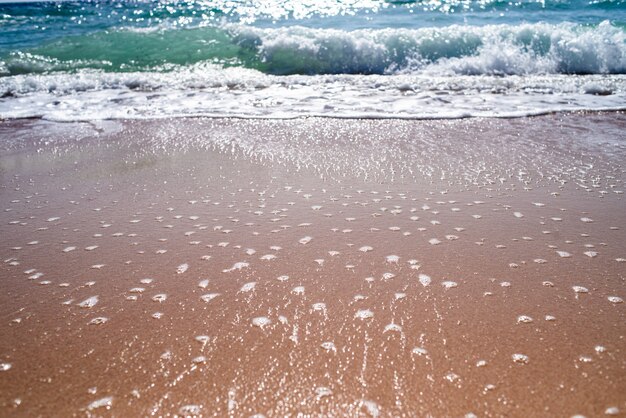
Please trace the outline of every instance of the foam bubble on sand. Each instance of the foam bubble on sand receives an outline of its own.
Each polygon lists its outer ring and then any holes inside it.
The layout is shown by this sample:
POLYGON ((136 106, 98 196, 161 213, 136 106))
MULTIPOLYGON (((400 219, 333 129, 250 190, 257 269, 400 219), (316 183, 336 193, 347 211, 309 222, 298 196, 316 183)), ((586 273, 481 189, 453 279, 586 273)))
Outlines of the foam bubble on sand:
POLYGON ((372 311, 368 309, 363 309, 365 310, 358 310, 355 315, 355 318, 362 319, 362 320, 367 319, 373 318, 374 315, 372 311))
POLYGON ((575 293, 579 294, 580 293, 588 293, 588 289, 582 286, 572 286, 572 290, 573 289, 575 293))
POLYGON ((571 254, 569 252, 563 251, 556 251, 559 256, 563 258, 567 258, 571 257, 571 254))
POLYGON ((323 259, 316 259, 314 260, 319 266, 323 266, 325 260, 323 259))
POLYGON ((523 315, 519 315, 517 319, 517 323, 529 323, 533 322, 533 319, 529 316, 523 315))
POLYGON ((153 282, 153 279, 151 278, 145 278, 140 280, 140 283, 145 284, 149 284, 153 282))
POLYGON ((406 298, 406 293, 396 293, 394 294, 395 300, 400 300, 406 298))
POLYGON ((303 244, 308 244, 312 239, 313 238, 309 236, 305 236, 299 240, 299 243, 305 245, 303 244))
POLYGON ((336 256, 340 254, 340 252, 338 251, 330 250, 332 251, 328 251, 328 254, 331 256, 336 256))
POLYGON ((433 245, 437 245, 441 243, 441 241, 436 238, 433 238, 429 240, 429 244, 433 245))
POLYGON ((197 364, 206 362, 206 360, 207 360, 205 356, 198 356, 194 358, 193 357, 192 362, 197 364))
POLYGON ((200 416, 202 407, 200 405, 188 404, 190 405, 185 405, 179 408, 179 414, 183 415, 184 416, 200 416))
POLYGON ((585 223, 591 223, 594 221, 590 218, 586 217, 584 217, 580 218, 581 221, 585 223))
POLYGON ((140 287, 137 287, 130 289, 129 293, 141 293, 145 291, 145 289, 140 287))
POLYGON ((477 360, 476 367, 483 367, 487 365, 487 362, 484 360, 479 360, 478 362, 477 360))
POLYGON ((328 351, 331 351, 336 352, 337 350, 335 344, 332 342, 323 342, 321 345, 321 347, 328 351))
POLYGON ((181 274, 185 273, 188 269, 190 264, 184 263, 180 265, 179 265, 176 270, 177 274, 181 274))
POLYGON ((619 415, 620 412, 618 407, 610 407, 605 410, 605 415, 619 415))
POLYGON ((516 363, 526 364, 529 363, 529 357, 523 354, 522 354, 517 353, 512 355, 512 360, 516 363))
POLYGON ((390 332, 402 332, 402 327, 392 322, 392 323, 389 324, 385 326, 383 333, 390 332))
POLYGON ((67 253, 68 252, 74 251, 77 248, 74 246, 69 246, 65 248, 64 247, 63 252, 67 253))
POLYGON ((88 251, 92 251, 98 248, 98 246, 97 245, 93 245, 91 246, 85 247, 85 250, 88 251))
POLYGON ((102 264, 96 264, 91 266, 91 269, 98 269, 98 270, 103 268, 106 265, 102 264))
POLYGON ((263 329, 263 328, 271 323, 271 321, 269 318, 262 316, 261 317, 257 317, 252 319, 252 325, 260 328, 263 329))
POLYGON ((250 282, 245 284, 240 288, 240 292, 249 292, 254 290, 256 285, 256 282, 250 282))
POLYGON ((442 286, 446 288, 447 289, 454 288, 458 286, 458 285, 456 282, 452 281, 444 281, 443 283, 442 281, 442 286))
POLYGON ((452 372, 448 372, 443 378, 451 383, 454 383, 460 380, 460 376, 457 374, 452 372))
POLYGON ((325 312, 326 310, 326 304, 321 302, 317 302, 319 303, 314 303, 312 306, 313 311, 321 311, 325 312))
POLYGON ((399 261, 399 259, 400 257, 396 255, 388 255, 390 256, 386 256, 386 262, 389 263, 396 263, 396 265, 399 261))
POLYGON ((91 308, 97 304, 99 300, 97 295, 84 300, 77 305, 83 308, 91 308))
POLYGON ((555 321, 556 319, 557 318, 551 315, 546 315, 545 318, 546 321, 555 321))
POLYGON ((539 258, 535 259, 532 261, 538 264, 543 264, 547 263, 547 260, 539 258))
POLYGON ((426 356, 428 355, 428 351, 424 348, 420 347, 415 347, 414 349, 413 347, 412 353, 421 356, 426 356))
POLYGON ((373 250, 373 247, 369 246, 363 246, 359 248, 359 251, 364 252, 368 252, 373 250))
POLYGON ((0 371, 2 371, 2 372, 10 370, 12 368, 12 364, 10 363, 0 363, 0 371))
POLYGON ((517 218, 522 218, 525 216, 520 212, 514 212, 514 216, 517 218))
POLYGON ((245 250, 245 253, 250 256, 255 254, 256 252, 257 251, 251 248, 249 248, 245 250))
POLYGON ((292 293, 295 295, 303 295, 305 291, 305 290, 304 286, 297 286, 292 289, 292 293))
POLYGON ((228 273, 236 270, 240 270, 249 267, 249 263, 245 262, 237 262, 229 269, 221 270, 225 273, 228 273))
POLYGON ((60 217, 50 217, 52 218, 48 218, 47 221, 48 222, 52 222, 56 221, 60 219, 60 217))
POLYGON ((208 287, 209 281, 208 279, 203 279, 205 280, 201 280, 198 284, 198 287, 203 288, 201 289, 206 289, 208 287))
POLYGON ((366 400, 362 400, 360 405, 364 406, 368 414, 373 418, 377 418, 380 416, 381 412, 381 407, 376 403, 372 401, 366 400))
POLYGON ((418 275, 419 281, 424 287, 429 286, 432 281, 431 277, 425 274, 420 274, 418 275))
POLYGON ((608 296, 608 298, 607 298, 610 302, 615 304, 622 303, 623 303, 623 299, 621 297, 615 296, 608 296))
POLYGON ((388 272, 382 274, 382 280, 386 280, 385 281, 395 277, 395 274, 388 272))
POLYGON ((201 299, 205 302, 209 302, 218 296, 219 296, 219 293, 209 293, 211 294, 206 294, 201 296, 201 299))
POLYGON ((92 410, 100 408, 110 409, 112 407, 113 403, 113 397, 108 397, 102 398, 98 400, 94 401, 88 405, 87 409, 91 411, 92 410))
POLYGON ((164 314, 161 312, 156 312, 152 314, 151 317, 155 319, 160 319, 164 314))
POLYGON ((321 399, 325 397, 332 396, 333 392, 328 388, 326 387, 318 387, 315 389, 317 400, 321 399))
POLYGON ((282 275, 277 277, 277 280, 281 282, 285 282, 285 281, 289 280, 289 276, 287 275, 282 275))
POLYGON ((597 252, 593 251, 588 251, 583 253, 585 254, 583 255, 589 256, 587 257, 593 258, 597 256, 598 254, 597 252))
POLYGON ((277 256, 273 254, 267 254, 259 258, 262 260, 269 261, 277 258, 277 256))
POLYGON ((167 295, 165 294, 158 294, 152 297, 152 299, 153 301, 161 303, 167 299, 167 295))
POLYGON ((445 238, 450 241, 458 240, 460 238, 456 235, 445 235, 445 238))
POLYGON ((106 323, 109 319, 105 317, 95 317, 97 318, 93 318, 89 323, 89 324, 94 325, 98 325, 106 323))

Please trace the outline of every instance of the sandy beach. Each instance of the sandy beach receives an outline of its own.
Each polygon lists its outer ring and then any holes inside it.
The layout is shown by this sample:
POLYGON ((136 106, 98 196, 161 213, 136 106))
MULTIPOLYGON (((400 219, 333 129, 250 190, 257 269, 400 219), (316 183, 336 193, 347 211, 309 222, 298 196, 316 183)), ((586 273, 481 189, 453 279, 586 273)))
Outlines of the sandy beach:
POLYGON ((626 113, 563 113, 514 119, 406 120, 369 120, 318 118, 276 120, 188 118, 60 123, 36 119, 0 121, 0 417, 60 416, 211 416, 456 417, 623 416, 626 410, 626 210, 625 198, 626 113))

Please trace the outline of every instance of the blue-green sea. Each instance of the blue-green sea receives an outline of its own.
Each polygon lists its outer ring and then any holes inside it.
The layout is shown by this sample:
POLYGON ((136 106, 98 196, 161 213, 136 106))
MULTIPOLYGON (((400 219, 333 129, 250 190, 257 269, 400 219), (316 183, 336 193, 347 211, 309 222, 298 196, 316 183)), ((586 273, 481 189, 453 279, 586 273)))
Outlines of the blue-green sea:
POLYGON ((0 3, 0 118, 41 117, 58 120, 78 120, 120 118, 146 118, 197 115, 280 118, 304 116, 348 117, 435 118, 521 116, 568 110, 626 109, 626 0, 525 1, 463 0, 391 1, 367 0, 222 0, 218 1, 80 1, 0 3))

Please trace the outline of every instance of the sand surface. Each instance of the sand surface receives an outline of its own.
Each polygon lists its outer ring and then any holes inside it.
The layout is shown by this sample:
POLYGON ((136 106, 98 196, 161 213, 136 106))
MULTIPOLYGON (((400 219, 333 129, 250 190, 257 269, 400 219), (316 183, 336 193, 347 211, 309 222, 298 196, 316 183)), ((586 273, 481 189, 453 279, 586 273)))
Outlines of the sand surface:
POLYGON ((626 407, 626 212, 625 202, 626 118, 625 113, 554 115, 506 120, 406 121, 306 119, 276 121, 258 120, 194 119, 60 124, 38 120, 1 122, 0 136, 0 416, 334 416, 409 417, 625 415, 626 407))

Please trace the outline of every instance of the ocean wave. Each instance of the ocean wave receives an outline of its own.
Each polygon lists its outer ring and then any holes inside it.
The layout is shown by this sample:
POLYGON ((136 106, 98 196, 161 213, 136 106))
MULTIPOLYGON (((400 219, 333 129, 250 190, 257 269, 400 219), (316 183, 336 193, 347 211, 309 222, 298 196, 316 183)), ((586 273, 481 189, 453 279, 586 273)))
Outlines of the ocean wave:
POLYGON ((83 69, 95 69, 113 73, 145 71, 164 72, 176 70, 180 67, 209 62, 229 66, 249 68, 273 75, 370 74, 500 75, 559 74, 626 74, 626 30, 605 21, 598 25, 590 26, 568 23, 554 24, 540 23, 512 25, 469 26, 457 25, 416 29, 367 29, 348 31, 333 29, 317 29, 298 26, 279 28, 261 28, 243 25, 225 24, 219 27, 149 31, 121 29, 67 38, 50 44, 22 51, 13 51, 0 57, 0 76, 12 76, 22 74, 47 74, 55 72, 73 72, 83 69))
POLYGON ((394 75, 301 75, 279 76, 264 74, 256 70, 202 63, 167 72, 108 73, 103 71, 81 70, 73 74, 62 73, 21 75, 0 78, 0 118, 41 117, 56 120, 84 120, 205 116, 260 118, 289 118, 307 116, 354 118, 406 118, 515 117, 560 111, 589 110, 617 110, 626 108, 626 75, 584 75, 466 76, 398 74, 394 75))
POLYGON ((493 75, 532 74, 622 74, 626 72, 626 32, 606 21, 594 27, 589 27, 567 23, 555 25, 542 23, 536 24, 484 26, 452 26, 441 28, 362 30, 348 32, 330 29, 313 29, 301 27, 262 29, 247 27, 235 28, 231 30, 238 45, 255 50, 259 61, 258 68, 269 74, 370 74, 419 73, 467 75, 489 74, 493 75))

